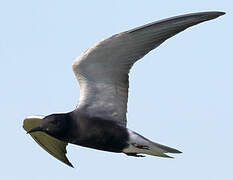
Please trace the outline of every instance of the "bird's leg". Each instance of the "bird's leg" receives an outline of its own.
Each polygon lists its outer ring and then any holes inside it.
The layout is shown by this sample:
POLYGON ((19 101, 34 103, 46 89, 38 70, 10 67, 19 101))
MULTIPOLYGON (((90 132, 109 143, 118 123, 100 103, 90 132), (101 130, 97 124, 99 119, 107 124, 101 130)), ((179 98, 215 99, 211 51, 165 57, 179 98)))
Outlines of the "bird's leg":
POLYGON ((142 145, 136 143, 132 143, 133 146, 140 149, 150 150, 148 146, 142 145))
POLYGON ((126 155, 136 157, 146 157, 144 155, 140 155, 136 153, 125 153, 126 155))

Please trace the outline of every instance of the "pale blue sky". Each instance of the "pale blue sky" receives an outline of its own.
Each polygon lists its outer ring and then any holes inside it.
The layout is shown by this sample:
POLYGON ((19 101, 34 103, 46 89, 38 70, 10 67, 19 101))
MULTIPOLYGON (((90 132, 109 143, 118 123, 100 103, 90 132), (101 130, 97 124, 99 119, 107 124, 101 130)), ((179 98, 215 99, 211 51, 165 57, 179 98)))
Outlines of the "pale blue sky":
POLYGON ((1 149, 0 178, 5 180, 22 179, 82 179, 166 179, 192 180, 203 179, 213 180, 226 179, 232 179, 233 145, 233 88, 232 35, 233 3, 229 0, 214 1, 210 0, 200 0, 190 1, 184 0, 138 1, 112 0, 96 1, 79 1, 75 0, 63 1, 53 0, 47 1, 9 0, 0 2, 0 39, 1 123, 0 129, 2 142, 1 149), (56 112, 66 112, 74 109, 79 97, 79 87, 71 69, 71 65, 75 57, 98 41, 111 35, 132 28, 163 18, 193 12, 205 11, 208 10, 224 10, 227 14, 215 20, 204 23, 189 29, 172 38, 150 53, 132 69, 130 77, 130 90, 128 108, 128 127, 151 139, 180 150, 184 153, 177 155, 175 159, 165 159, 148 156, 144 158, 132 158, 125 155, 98 151, 72 145, 68 146, 68 157, 75 167, 74 169, 68 167, 51 156, 36 144, 32 138, 21 128, 24 117, 31 115, 46 115, 56 112))

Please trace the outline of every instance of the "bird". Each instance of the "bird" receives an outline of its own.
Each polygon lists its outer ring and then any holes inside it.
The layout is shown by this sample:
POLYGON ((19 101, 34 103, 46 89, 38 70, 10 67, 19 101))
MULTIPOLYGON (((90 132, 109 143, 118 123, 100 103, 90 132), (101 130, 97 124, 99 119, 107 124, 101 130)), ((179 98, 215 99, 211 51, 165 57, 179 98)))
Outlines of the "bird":
POLYGON ((129 156, 138 157, 142 157, 149 155, 168 158, 172 158, 169 153, 182 153, 178 150, 152 141, 136 132, 127 128, 127 119, 126 115, 127 111, 128 92, 129 84, 129 72, 134 63, 145 56, 146 54, 160 45, 169 38, 190 27, 203 22, 214 19, 225 14, 225 12, 215 11, 192 13, 173 17, 157 21, 126 31, 119 33, 98 42, 75 59, 72 68, 75 75, 80 86, 80 96, 77 107, 72 111, 64 113, 56 113, 45 116, 30 116, 25 118, 23 122, 23 127, 41 147, 53 156, 72 168, 73 166, 66 156, 67 153, 66 148, 69 143, 99 150, 117 153, 123 153, 129 156))

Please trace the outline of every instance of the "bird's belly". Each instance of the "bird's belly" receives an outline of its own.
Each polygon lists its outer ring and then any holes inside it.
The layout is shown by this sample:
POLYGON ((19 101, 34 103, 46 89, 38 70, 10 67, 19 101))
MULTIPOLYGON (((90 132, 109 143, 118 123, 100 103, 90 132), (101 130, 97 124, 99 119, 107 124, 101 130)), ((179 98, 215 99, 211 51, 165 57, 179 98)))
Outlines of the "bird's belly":
POLYGON ((85 132, 80 133, 78 137, 74 138, 71 142, 71 143, 82 146, 96 149, 105 151, 116 152, 122 152, 123 149, 128 146, 127 142, 129 137, 128 134, 127 129, 123 127, 113 126, 108 126, 107 128, 102 126, 100 126, 95 127, 91 127, 85 132))
POLYGON ((124 142, 120 140, 110 139, 106 139, 98 137, 93 137, 91 138, 86 139, 83 141, 77 141, 73 142, 74 144, 79 145, 85 147, 87 147, 96 149, 105 151, 116 152, 122 152, 122 150, 128 145, 124 142))

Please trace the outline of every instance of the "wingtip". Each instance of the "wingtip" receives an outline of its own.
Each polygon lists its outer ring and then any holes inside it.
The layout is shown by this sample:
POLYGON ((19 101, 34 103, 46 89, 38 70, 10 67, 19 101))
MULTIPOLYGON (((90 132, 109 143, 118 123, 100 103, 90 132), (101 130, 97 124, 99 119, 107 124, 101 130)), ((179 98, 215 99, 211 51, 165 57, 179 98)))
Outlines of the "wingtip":
MULTIPOLYGON (((216 14, 216 15, 224 15, 225 13, 224 11, 209 11, 209 13, 216 14)), ((208 12, 208 11, 207 11, 208 12)))
POLYGON ((68 167, 74 168, 74 167, 71 163, 66 165, 70 166, 68 167))
POLYGON ((65 164, 72 168, 74 168, 74 167, 71 162, 67 159, 66 161, 63 161, 65 164))
POLYGON ((219 16, 225 15, 227 13, 222 11, 218 11, 216 12, 220 15, 219 16))
POLYGON ((226 14, 226 12, 221 11, 218 11, 214 12, 217 18, 218 17, 226 14))
POLYGON ((223 12, 224 11, 206 11, 204 12, 193 13, 189 14, 189 15, 198 17, 200 22, 198 23, 205 21, 211 20, 219 17, 227 13, 223 12))
POLYGON ((211 12, 206 12, 208 16, 209 16, 214 19, 215 18, 219 17, 226 14, 226 12, 220 11, 209 11, 211 12))

